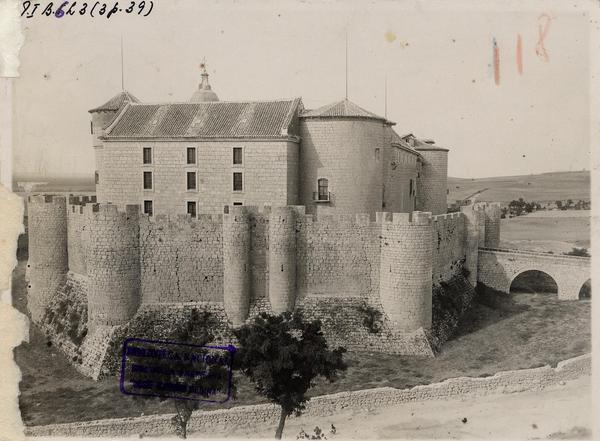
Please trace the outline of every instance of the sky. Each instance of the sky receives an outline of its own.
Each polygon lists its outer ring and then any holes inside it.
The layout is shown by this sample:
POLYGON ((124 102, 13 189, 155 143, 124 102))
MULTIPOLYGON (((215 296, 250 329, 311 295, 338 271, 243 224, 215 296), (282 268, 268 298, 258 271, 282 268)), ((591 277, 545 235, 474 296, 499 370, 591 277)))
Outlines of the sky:
POLYGON ((121 14, 109 18, 77 16, 59 18, 40 16, 23 20, 26 40, 20 55, 20 77, 14 82, 14 177, 44 172, 51 176, 93 176, 94 162, 88 110, 99 105, 121 91, 121 34, 124 42, 124 87, 143 102, 187 102, 200 82, 200 62, 206 57, 211 85, 221 100, 264 100, 301 96, 306 108, 314 108, 345 98, 345 37, 348 41, 348 98, 365 109, 385 115, 385 85, 387 77, 387 117, 396 123, 395 129, 400 135, 411 132, 450 149, 449 176, 480 177, 590 169, 589 62, 589 18, 584 10, 531 8, 527 11, 504 11, 463 6, 452 10, 424 2, 286 2, 272 3, 183 0, 157 0, 149 17, 121 14), (522 40, 522 74, 517 69, 517 35, 522 40), (494 39, 498 47, 499 82, 494 77, 494 39))

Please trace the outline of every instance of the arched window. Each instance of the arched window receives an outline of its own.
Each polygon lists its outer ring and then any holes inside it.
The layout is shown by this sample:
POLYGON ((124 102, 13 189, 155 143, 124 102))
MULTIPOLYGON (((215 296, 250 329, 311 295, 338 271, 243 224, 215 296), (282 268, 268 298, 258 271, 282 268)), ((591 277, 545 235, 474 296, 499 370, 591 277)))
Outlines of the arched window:
POLYGON ((315 198, 319 201, 328 201, 329 199, 329 194, 328 179, 326 178, 319 178, 318 181, 318 187, 317 198, 315 198))

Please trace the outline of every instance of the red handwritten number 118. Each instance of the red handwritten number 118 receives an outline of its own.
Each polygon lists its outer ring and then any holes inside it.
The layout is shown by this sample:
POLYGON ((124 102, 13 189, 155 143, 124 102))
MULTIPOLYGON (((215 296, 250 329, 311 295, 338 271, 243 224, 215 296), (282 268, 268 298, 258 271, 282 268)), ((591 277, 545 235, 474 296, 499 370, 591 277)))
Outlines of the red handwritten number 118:
MULTIPOLYGON (((552 17, 547 14, 543 14, 538 17, 538 40, 535 47, 535 51, 538 57, 547 63, 549 60, 549 56, 544 44, 544 42, 549 30, 552 17)), ((500 85, 500 50, 495 37, 493 41, 494 78, 496 85, 500 85)), ((516 59, 517 71, 520 76, 523 72, 523 59, 522 38, 521 34, 517 34, 516 51, 516 59)))

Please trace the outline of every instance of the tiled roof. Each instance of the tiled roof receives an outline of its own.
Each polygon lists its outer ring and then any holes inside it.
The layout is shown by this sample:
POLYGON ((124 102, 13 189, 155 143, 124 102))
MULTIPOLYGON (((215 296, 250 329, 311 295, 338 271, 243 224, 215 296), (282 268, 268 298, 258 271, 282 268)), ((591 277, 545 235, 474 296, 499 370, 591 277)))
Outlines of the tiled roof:
POLYGON ((300 103, 300 98, 289 100, 254 102, 217 102, 154 104, 133 104, 127 107, 120 116, 106 132, 106 138, 263 138, 278 138, 285 137, 300 103))
POLYGON ((348 117, 374 119, 383 121, 387 121, 386 118, 379 116, 360 107, 347 99, 345 99, 340 101, 323 106, 313 110, 305 110, 300 116, 303 118, 325 118, 348 117))
POLYGON ((100 106, 93 109, 89 110, 90 113, 102 111, 116 111, 120 109, 124 104, 129 103, 139 103, 138 99, 127 91, 123 91, 113 97, 108 101, 100 106))

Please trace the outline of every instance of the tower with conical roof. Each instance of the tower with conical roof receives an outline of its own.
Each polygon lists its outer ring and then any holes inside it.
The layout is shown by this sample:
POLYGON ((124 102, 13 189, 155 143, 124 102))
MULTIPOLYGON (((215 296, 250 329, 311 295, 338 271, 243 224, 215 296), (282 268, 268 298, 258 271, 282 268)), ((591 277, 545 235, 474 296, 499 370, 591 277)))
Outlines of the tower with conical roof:
POLYGON ((201 76, 202 78, 198 88, 191 97, 190 102, 194 103, 207 102, 212 102, 219 101, 217 94, 213 91, 209 83, 209 75, 206 68, 206 64, 204 59, 200 65, 200 67, 202 72, 201 76))

